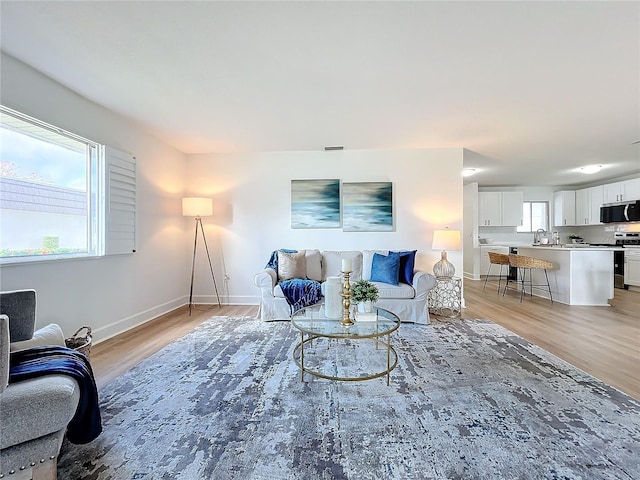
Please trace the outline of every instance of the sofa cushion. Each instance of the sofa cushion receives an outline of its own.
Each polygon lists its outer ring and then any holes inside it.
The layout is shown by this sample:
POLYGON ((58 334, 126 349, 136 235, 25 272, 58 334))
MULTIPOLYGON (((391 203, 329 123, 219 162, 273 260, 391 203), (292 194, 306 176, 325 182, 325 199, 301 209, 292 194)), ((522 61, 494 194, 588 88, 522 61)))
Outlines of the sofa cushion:
POLYGON ((400 258, 399 252, 390 252, 387 256, 376 253, 374 253, 373 257, 371 273, 371 281, 387 283, 396 286, 398 285, 400 258))
POLYGON ((0 314, 6 314, 9 318, 10 341, 13 342, 31 339, 35 331, 36 315, 36 292, 32 289, 27 290, 21 290, 0 292, 0 314))
POLYGON ((278 257, 278 280, 286 280, 296 278, 305 279, 307 274, 306 267, 306 260, 305 256, 306 252, 304 250, 294 253, 290 253, 279 250, 277 253, 278 257))
POLYGON ((362 278, 362 253, 359 251, 323 251, 322 254, 323 262, 322 266, 324 279, 330 276, 341 276, 342 263, 342 259, 351 259, 352 265, 352 272, 350 276, 350 281, 356 281, 362 278))
POLYGON ((373 257, 374 254, 377 253, 385 256, 389 254, 389 250, 363 250, 362 255, 363 253, 363 267, 362 278, 365 280, 371 280, 371 272, 373 257))
POLYGON ((306 250, 305 259, 306 257, 306 278, 317 281, 322 282, 323 279, 322 274, 322 259, 320 251, 316 249, 311 250, 306 250))
POLYGON ((378 287, 379 293, 379 299, 411 299, 415 298, 416 291, 412 286, 407 284, 401 283, 397 286, 394 286, 387 283, 379 282, 372 282, 378 287))
POLYGON ((415 257, 417 250, 411 251, 400 251, 399 282, 408 284, 412 285, 414 273, 415 261, 415 257))

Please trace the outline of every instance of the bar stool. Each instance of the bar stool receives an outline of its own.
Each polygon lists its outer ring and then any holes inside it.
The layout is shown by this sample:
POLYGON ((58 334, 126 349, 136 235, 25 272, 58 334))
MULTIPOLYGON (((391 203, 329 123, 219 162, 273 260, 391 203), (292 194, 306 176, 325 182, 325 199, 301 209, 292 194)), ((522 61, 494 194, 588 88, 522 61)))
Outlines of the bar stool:
POLYGON ((506 282, 508 283, 509 267, 510 264, 508 255, 495 252, 488 252, 488 254, 490 261, 489 267, 486 275, 484 284, 483 289, 485 288, 493 265, 499 265, 500 269, 497 292, 500 293, 501 287, 501 282, 503 277, 503 269, 506 265, 507 269, 507 273, 504 276, 506 282))
MULTIPOLYGON (((553 300, 548 277, 547 269, 553 269, 553 264, 549 261, 521 255, 510 254, 508 255, 510 265, 518 269, 519 282, 521 287, 520 294, 520 302, 522 302, 523 297, 526 292, 526 285, 528 284, 530 288, 530 295, 533 296, 532 292, 534 288, 542 290, 546 290, 549 294, 550 300, 553 304, 553 300), (546 284, 533 284, 532 277, 532 269, 540 269, 544 271, 546 282, 546 284), (529 274, 529 279, 527 283, 526 277, 527 271, 529 274)), ((508 282, 503 292, 503 296, 509 288, 508 282)))

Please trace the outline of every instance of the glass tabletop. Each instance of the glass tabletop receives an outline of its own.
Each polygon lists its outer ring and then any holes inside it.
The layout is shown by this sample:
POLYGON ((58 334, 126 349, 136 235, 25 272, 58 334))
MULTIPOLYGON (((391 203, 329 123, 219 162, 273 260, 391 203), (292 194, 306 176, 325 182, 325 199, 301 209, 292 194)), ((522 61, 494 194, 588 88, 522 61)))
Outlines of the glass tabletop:
POLYGON ((319 304, 297 310, 292 316, 291 321, 295 327, 305 333, 324 337, 341 338, 346 337, 355 338, 378 337, 389 334, 397 329, 400 323, 399 319, 396 315, 389 311, 378 307, 374 307, 374 312, 376 316, 376 320, 358 321, 357 313, 353 325, 346 327, 341 324, 339 319, 330 319, 325 316, 324 304, 319 304))

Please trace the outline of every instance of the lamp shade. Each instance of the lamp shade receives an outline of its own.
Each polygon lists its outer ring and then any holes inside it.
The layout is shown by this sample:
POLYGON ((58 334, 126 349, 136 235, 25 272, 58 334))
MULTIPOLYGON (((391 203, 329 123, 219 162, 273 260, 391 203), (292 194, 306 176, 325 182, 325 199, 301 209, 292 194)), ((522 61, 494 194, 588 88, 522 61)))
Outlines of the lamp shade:
POLYGON ((212 199, 208 198, 192 197, 186 197, 182 199, 182 212, 183 216, 197 217, 210 216, 213 214, 213 204, 212 199))
POLYGON ((435 250, 444 250, 455 251, 461 249, 461 235, 459 230, 452 230, 446 229, 444 230, 436 230, 434 231, 432 248, 435 250))

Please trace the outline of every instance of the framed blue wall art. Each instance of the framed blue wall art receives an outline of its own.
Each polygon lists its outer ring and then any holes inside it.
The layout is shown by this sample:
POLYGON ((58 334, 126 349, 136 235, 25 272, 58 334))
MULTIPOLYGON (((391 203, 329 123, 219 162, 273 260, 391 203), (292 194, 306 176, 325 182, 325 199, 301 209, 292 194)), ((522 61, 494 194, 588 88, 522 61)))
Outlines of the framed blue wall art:
POLYGON ((351 183, 343 183, 342 188, 343 218, 343 231, 354 232, 370 232, 393 231, 393 207, 392 182, 355 182, 351 183))
POLYGON ((314 179, 312 180, 291 180, 291 228, 296 229, 325 228, 337 228, 341 227, 340 214, 340 179, 314 179))

